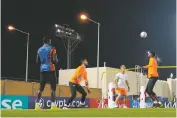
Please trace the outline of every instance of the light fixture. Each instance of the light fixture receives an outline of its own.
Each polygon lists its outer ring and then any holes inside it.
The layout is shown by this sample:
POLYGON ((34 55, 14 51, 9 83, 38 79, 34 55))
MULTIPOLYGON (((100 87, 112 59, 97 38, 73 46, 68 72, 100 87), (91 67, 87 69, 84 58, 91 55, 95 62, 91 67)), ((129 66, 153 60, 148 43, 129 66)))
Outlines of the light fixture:
POLYGON ((56 23, 55 25, 56 29, 58 26, 56 23))
POLYGON ((87 18, 87 16, 83 14, 79 17, 83 20, 86 20, 87 18))
POLYGON ((56 36, 59 37, 62 41, 64 45, 67 52, 67 69, 71 68, 71 54, 80 42, 83 40, 81 36, 73 29, 68 25, 67 24, 61 25, 55 24, 55 26, 56 36))
POLYGON ((8 26, 8 29, 10 30, 14 30, 16 29, 12 26, 8 26))
POLYGON ((57 29, 57 32, 61 32, 61 30, 59 29, 57 29))

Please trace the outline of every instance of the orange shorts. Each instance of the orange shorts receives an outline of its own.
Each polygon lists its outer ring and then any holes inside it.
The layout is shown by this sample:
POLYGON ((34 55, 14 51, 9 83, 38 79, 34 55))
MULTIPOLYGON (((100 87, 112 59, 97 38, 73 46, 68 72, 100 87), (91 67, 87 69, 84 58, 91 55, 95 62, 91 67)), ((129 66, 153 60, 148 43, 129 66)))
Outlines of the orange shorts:
POLYGON ((127 93, 125 88, 117 88, 116 91, 116 93, 123 95, 126 95, 127 93))

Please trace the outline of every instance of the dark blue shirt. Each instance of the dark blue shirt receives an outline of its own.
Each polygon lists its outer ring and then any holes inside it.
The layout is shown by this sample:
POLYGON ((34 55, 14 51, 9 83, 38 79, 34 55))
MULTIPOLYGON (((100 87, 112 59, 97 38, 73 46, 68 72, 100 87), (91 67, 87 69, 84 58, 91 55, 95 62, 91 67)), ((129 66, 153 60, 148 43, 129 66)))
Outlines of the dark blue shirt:
POLYGON ((40 47, 38 51, 38 55, 41 63, 40 67, 40 71, 42 72, 46 72, 55 71, 55 66, 52 62, 53 53, 54 54, 56 54, 56 49, 49 45, 45 45, 41 47, 40 47))

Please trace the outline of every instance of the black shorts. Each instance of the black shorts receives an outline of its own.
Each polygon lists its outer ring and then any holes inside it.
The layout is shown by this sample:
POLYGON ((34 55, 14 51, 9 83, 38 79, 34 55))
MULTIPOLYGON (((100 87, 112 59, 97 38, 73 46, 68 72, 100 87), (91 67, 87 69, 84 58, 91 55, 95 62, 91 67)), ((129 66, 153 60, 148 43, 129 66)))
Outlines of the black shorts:
POLYGON ((51 89, 55 91, 56 89, 56 81, 57 77, 56 79, 56 73, 54 72, 40 72, 40 90, 43 91, 46 83, 49 83, 51 87, 51 89))

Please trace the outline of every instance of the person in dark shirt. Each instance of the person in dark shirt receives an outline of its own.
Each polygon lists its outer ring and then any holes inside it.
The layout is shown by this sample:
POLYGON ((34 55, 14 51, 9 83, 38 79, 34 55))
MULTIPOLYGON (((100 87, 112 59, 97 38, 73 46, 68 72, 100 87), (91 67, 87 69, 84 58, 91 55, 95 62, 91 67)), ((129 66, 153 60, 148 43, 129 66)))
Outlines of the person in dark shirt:
POLYGON ((56 109, 57 107, 55 102, 55 98, 56 94, 55 96, 56 86, 56 78, 57 80, 56 76, 55 63, 56 65, 58 61, 57 56, 56 50, 55 48, 51 46, 51 40, 44 37, 43 40, 44 45, 38 49, 36 61, 38 63, 40 63, 40 87, 37 95, 37 99, 35 107, 36 110, 40 109, 40 99, 46 83, 49 83, 51 87, 51 109, 56 109))

